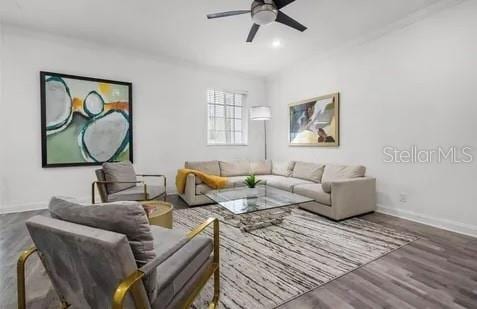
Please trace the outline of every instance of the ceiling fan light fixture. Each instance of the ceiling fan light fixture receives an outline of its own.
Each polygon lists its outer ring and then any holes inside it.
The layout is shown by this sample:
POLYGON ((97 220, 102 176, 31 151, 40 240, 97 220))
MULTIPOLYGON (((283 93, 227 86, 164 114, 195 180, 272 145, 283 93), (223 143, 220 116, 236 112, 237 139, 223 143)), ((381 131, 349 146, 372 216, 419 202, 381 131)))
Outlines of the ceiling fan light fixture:
MULTIPOLYGON (((308 28, 281 11, 281 9, 297 0, 252 0, 251 10, 239 10, 216 13, 206 15, 208 19, 212 19, 247 14, 251 14, 253 23, 246 40, 247 43, 252 43, 256 35, 261 26, 267 25, 276 22, 292 28, 301 32, 305 31, 308 28)), ((276 43, 272 45, 278 48, 280 44, 276 43)))
POLYGON ((252 19, 256 24, 261 25, 266 25, 276 21, 278 15, 278 11, 275 5, 273 4, 263 4, 261 3, 257 4, 254 1, 254 5, 252 7, 252 19))

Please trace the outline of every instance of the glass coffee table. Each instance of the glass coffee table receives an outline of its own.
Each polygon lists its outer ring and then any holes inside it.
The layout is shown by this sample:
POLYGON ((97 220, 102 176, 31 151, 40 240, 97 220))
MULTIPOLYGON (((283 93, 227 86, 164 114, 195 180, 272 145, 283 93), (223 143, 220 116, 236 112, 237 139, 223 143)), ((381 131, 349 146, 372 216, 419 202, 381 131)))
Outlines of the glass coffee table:
POLYGON ((250 231, 266 227, 272 225, 280 224, 296 205, 313 201, 314 199, 265 185, 261 185, 254 188, 243 187, 214 190, 205 193, 206 196, 220 205, 222 210, 221 214, 228 222, 244 231, 250 231))

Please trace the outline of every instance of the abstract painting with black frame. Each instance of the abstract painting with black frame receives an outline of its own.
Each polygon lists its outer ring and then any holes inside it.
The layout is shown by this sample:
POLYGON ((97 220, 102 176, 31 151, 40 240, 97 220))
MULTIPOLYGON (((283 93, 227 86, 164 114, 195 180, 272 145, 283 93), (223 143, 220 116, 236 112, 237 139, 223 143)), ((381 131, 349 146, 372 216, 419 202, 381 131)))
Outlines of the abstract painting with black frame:
POLYGON ((289 146, 296 146, 334 147, 339 146, 340 140, 339 132, 340 122, 339 114, 340 102, 339 93, 334 93, 290 104, 289 105, 289 146))
POLYGON ((132 83, 47 72, 40 72, 41 106, 42 160, 42 167, 56 167, 94 165, 99 165, 104 162, 133 161, 132 106, 132 83))

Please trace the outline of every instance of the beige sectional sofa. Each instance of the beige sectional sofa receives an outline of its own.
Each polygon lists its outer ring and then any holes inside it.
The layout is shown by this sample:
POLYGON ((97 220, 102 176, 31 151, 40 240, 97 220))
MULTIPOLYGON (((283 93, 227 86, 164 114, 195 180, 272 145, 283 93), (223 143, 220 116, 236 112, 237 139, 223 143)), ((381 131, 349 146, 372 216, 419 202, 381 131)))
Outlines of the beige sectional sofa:
MULTIPOLYGON (((300 207, 335 220, 339 220, 374 211, 376 207, 376 179, 365 176, 365 166, 335 165, 296 161, 243 161, 215 161, 185 162, 185 168, 198 170, 213 175, 228 177, 228 187, 235 187, 246 186, 243 182, 247 175, 255 174, 264 184, 309 197, 316 201, 300 205, 300 207)), ((190 206, 209 204, 213 202, 203 194, 212 189, 192 174, 188 174, 185 191, 180 197, 190 206)))

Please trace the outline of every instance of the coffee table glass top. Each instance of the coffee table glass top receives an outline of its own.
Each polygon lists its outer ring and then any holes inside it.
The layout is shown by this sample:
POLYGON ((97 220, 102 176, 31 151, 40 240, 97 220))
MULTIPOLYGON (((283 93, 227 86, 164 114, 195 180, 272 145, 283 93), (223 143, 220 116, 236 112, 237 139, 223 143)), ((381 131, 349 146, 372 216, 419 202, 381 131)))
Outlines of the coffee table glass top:
POLYGON ((269 209, 290 206, 313 201, 314 199, 265 185, 260 185, 253 189, 245 187, 221 189, 209 191, 205 195, 225 208, 235 214, 244 214, 269 209))

